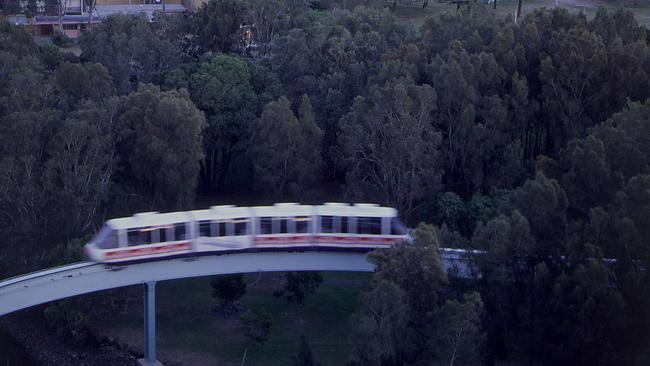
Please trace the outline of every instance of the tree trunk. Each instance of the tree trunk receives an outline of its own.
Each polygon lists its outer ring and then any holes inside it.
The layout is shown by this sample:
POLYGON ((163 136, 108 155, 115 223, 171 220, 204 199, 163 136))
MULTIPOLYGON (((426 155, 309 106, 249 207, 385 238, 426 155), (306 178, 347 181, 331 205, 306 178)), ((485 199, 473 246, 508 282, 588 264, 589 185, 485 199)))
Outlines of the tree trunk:
POLYGON ((493 3, 493 9, 496 9, 497 7, 497 0, 494 0, 493 3))
POLYGON ((254 287, 258 282, 259 282, 262 277, 262 272, 258 272, 258 275, 256 279, 246 286, 254 287))
POLYGON ((122 314, 128 314, 128 310, 129 304, 128 296, 126 297, 125 297, 122 310, 122 314))
POLYGON ((62 12, 60 8, 59 12, 58 23, 58 33, 63 34, 62 19, 62 12))
POLYGON ((62 34, 64 33, 62 19, 63 21, 63 16, 65 15, 67 4, 67 0, 59 0, 58 5, 58 25, 59 27, 58 31, 61 35, 62 34))
POLYGON ((243 355, 242 360, 240 364, 240 366, 243 366, 245 362, 247 354, 248 348, 249 347, 246 347, 243 355))
POLYGON ((91 27, 92 11, 93 11, 92 4, 94 1, 95 0, 91 0, 90 2, 89 0, 89 7, 88 14, 89 12, 88 19, 88 29, 89 31, 91 27))
POLYGON ((304 318, 303 313, 304 315, 303 309, 303 305, 302 303, 298 303, 299 320, 301 325, 304 324, 304 318))
POLYGON ((516 18, 519 19, 521 17, 522 3, 523 0, 518 0, 517 14, 516 18))

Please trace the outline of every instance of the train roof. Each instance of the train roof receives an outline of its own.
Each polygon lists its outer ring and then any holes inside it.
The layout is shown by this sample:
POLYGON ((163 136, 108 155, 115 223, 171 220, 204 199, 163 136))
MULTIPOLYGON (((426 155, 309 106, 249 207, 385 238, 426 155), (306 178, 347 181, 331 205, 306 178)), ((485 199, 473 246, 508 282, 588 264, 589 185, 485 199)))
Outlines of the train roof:
POLYGON ((390 207, 384 207, 374 204, 367 204, 361 203, 357 204, 337 203, 330 202, 322 205, 301 205, 297 203, 277 203, 272 206, 265 206, 243 207, 227 205, 221 206, 213 206, 209 209, 164 213, 152 212, 138 213, 131 217, 117 218, 109 220, 105 223, 115 230, 143 227, 171 225, 177 223, 181 223, 193 220, 197 221, 226 219, 255 216, 304 216, 315 215, 348 216, 393 217, 397 216, 397 210, 390 207))

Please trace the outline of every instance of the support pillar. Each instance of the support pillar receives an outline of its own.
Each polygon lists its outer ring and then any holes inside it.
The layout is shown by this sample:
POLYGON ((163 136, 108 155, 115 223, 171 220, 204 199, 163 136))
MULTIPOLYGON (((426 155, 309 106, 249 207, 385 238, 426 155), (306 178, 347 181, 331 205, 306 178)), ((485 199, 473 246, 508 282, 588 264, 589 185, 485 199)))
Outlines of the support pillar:
POLYGON ((163 366, 156 358, 156 335, 155 312, 156 309, 155 304, 155 288, 156 282, 147 282, 143 284, 144 314, 144 358, 138 360, 138 364, 142 366, 163 366))

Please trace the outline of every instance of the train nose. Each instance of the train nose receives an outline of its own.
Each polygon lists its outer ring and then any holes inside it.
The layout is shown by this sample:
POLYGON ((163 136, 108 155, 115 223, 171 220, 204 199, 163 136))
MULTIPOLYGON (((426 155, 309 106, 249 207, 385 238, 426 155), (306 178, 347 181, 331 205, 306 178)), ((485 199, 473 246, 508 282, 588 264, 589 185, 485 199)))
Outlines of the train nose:
POLYGON ((83 248, 83 252, 84 252, 86 258, 88 258, 92 259, 91 251, 89 247, 90 244, 86 244, 83 248))

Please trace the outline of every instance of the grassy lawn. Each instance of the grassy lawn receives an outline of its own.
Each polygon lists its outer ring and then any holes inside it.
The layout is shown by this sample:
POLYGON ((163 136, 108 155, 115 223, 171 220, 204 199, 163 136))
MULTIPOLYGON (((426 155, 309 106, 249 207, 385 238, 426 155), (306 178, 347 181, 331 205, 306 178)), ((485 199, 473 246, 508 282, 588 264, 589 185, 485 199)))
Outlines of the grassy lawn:
MULTIPOLYGON (((273 320, 271 334, 267 343, 249 348, 246 365, 289 365, 292 356, 296 354, 300 335, 305 334, 308 338, 317 361, 324 366, 342 365, 347 361, 349 352, 348 337, 350 329, 349 316, 357 309, 360 291, 359 287, 369 278, 369 274, 347 273, 323 273, 325 281, 313 296, 308 299, 305 305, 305 317, 303 323, 299 319, 296 305, 272 296, 273 290, 282 286, 283 274, 266 274, 253 286, 249 286, 246 296, 242 300, 243 307, 250 309, 264 308, 272 314, 273 320)), ((157 285, 157 311, 158 357, 165 365, 239 365, 246 344, 239 325, 238 316, 225 317, 210 310, 217 303, 211 296, 210 278, 200 278, 162 282, 157 285)), ((103 335, 114 337, 133 346, 137 349, 142 349, 143 326, 141 293, 139 287, 124 291, 133 299, 127 314, 117 314, 106 322, 98 319, 93 327, 103 335)), ((246 282, 253 283, 258 275, 247 275, 246 282)))

